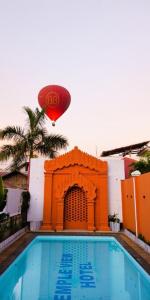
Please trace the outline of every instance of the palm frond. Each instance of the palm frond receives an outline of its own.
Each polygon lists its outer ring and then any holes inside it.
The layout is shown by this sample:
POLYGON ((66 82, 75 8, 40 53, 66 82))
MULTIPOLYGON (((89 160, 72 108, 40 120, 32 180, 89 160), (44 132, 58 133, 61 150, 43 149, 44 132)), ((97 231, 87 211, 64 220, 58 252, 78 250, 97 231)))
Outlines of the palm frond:
POLYGON ((41 145, 43 144, 39 144, 36 148, 36 152, 40 155, 45 156, 43 157, 55 158, 57 156, 58 152, 54 149, 51 147, 46 147, 45 144, 41 145))
POLYGON ((137 155, 141 158, 148 159, 150 159, 150 149, 149 151, 148 149, 144 151, 144 153, 137 155))
POLYGON ((45 121, 45 118, 44 109, 43 109, 40 111, 37 107, 34 112, 31 108, 25 106, 24 109, 25 113, 27 113, 28 119, 27 117, 27 122, 31 131, 33 131, 37 126, 41 126, 42 127, 45 121))
POLYGON ((57 156, 58 150, 66 148, 68 144, 68 142, 66 138, 60 135, 50 135, 45 137, 44 137, 41 143, 37 144, 35 150, 36 151, 42 155, 47 156, 51 158, 53 158, 57 156))
POLYGON ((1 147, 0 154, 0 161, 6 161, 10 159, 11 158, 13 158, 14 159, 16 155, 20 156, 20 157, 24 155, 25 156, 26 156, 27 148, 27 146, 25 142, 20 142, 22 143, 17 143, 14 145, 9 145, 11 144, 4 145, 1 147))
POLYGON ((32 134, 33 142, 33 144, 38 144, 40 142, 48 135, 47 130, 45 127, 41 128, 37 127, 32 134))
POLYGON ((68 142, 66 138, 61 135, 50 135, 46 137, 45 136, 44 141, 45 145, 48 145, 52 147, 56 150, 58 150, 66 148, 68 146, 68 142))
POLYGON ((35 127, 38 125, 42 127, 45 122, 45 113, 43 108, 41 111, 37 108, 35 110, 35 127))
POLYGON ((34 111, 30 108, 26 106, 24 107, 23 108, 24 111, 27 115, 27 122, 29 126, 29 129, 32 131, 34 129, 35 125, 35 121, 36 117, 34 111))
POLYGON ((18 155, 14 157, 12 162, 9 167, 11 170, 12 171, 19 170, 22 166, 26 164, 26 158, 24 156, 20 156, 18 155))
POLYGON ((7 126, 7 127, 0 131, 0 139, 5 139, 9 140, 14 139, 16 141, 21 140, 19 139, 24 139, 25 137, 24 129, 20 128, 22 127, 16 126, 7 126))
POLYGON ((3 131, 4 130, 0 129, 0 139, 3 139, 2 134, 3 136, 3 131))
POLYGON ((4 145, 1 147, 0 154, 0 161, 6 161, 11 158, 14 154, 14 147, 11 145, 4 145))
POLYGON ((56 150, 52 149, 51 150, 48 156, 48 157, 52 159, 57 157, 58 153, 56 150))

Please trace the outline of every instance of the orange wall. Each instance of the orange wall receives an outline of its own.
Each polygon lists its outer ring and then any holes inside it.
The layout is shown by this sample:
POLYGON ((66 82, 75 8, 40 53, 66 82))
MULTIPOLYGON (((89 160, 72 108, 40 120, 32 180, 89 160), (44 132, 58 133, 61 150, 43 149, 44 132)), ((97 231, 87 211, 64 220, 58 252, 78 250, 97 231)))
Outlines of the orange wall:
MULTIPOLYGON (((147 241, 150 241, 150 173, 147 173, 137 177, 135 177, 136 201, 137 211, 137 220, 138 234, 142 234, 147 241)), ((131 178, 122 181, 122 193, 123 215, 123 221, 124 227, 131 230, 135 232, 135 223, 134 208, 133 187, 133 178, 131 178)))
POLYGON ((133 178, 129 178, 131 179, 122 180, 122 198, 123 216, 123 221, 124 227, 134 232, 135 232, 135 225, 134 206, 133 189, 133 178))
POLYGON ((108 175, 108 171, 107 162, 102 161, 83 152, 76 147, 74 149, 67 153, 53 160, 49 160, 45 161, 45 178, 44 199, 43 222, 41 229, 46 230, 52 230, 61 231, 66 228, 64 228, 64 201, 66 193, 72 186, 78 186, 86 192, 87 196, 87 205, 88 215, 87 226, 87 230, 91 231, 96 230, 100 230, 105 231, 109 230, 108 223, 108 189, 107 185, 108 175))
POLYGON ((138 217, 138 232, 142 234, 148 242, 149 240, 150 242, 150 173, 146 173, 136 178, 137 184, 137 199, 138 217))

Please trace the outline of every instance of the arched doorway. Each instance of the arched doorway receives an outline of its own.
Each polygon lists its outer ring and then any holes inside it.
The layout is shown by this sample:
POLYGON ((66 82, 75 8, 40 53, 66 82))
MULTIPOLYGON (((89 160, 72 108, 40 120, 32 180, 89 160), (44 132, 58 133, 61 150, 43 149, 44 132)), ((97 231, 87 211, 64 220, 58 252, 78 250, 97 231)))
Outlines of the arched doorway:
POLYGON ((86 230, 88 226, 88 217, 87 198, 87 194, 83 189, 78 186, 74 186, 70 188, 69 188, 65 195, 64 200, 64 229, 75 229, 86 230))

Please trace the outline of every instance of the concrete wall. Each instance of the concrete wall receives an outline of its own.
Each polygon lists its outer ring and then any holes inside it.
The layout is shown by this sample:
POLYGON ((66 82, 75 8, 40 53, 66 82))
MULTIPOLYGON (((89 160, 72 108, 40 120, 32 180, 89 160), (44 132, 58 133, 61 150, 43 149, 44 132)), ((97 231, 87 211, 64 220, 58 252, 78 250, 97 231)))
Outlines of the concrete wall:
POLYGON ((121 180, 125 178, 124 161, 122 158, 115 158, 105 157, 104 160, 108 162, 108 185, 109 205, 109 214, 113 215, 111 214, 117 213, 122 223, 122 204, 121 185, 121 180))
POLYGON ((7 202, 6 206, 4 210, 8 213, 10 214, 10 216, 16 215, 21 213, 21 194, 23 190, 24 189, 20 189, 8 188, 7 198, 7 202))
MULTIPOLYGON (((29 189, 31 196, 30 206, 28 214, 28 219, 31 223, 31 229, 34 229, 33 230, 38 228, 40 223, 43 219, 43 214, 44 192, 44 163, 45 159, 43 158, 34 158, 36 159, 31 159, 30 172, 30 176, 29 189)), ((109 158, 103 158, 105 159, 103 160, 108 162, 108 183, 109 205, 109 214, 112 214, 117 213, 121 221, 122 221, 122 215, 121 192, 121 185, 120 180, 125 178, 124 169, 124 163, 123 159, 119 158, 109 158)))
MULTIPOLYGON (((33 222, 33 227, 35 227, 36 226, 36 223, 34 223, 34 222, 37 222, 37 227, 39 227, 38 222, 42 221, 43 220, 43 200, 44 200, 44 161, 46 160, 44 158, 34 158, 34 159, 31 159, 31 162, 30 162, 30 179, 29 179, 29 191, 31 195, 31 199, 30 199, 30 207, 28 212, 28 221, 33 222)), ((31 229, 32 229, 32 223, 31 223, 31 229)), ((33 228, 33 230, 37 228, 33 228)))

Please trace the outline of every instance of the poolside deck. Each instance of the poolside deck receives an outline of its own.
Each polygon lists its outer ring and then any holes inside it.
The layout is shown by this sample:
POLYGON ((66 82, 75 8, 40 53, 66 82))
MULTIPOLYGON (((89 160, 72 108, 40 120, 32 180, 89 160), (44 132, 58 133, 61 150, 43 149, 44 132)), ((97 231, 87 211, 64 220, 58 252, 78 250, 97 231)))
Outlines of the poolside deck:
POLYGON ((149 254, 136 244, 123 233, 99 232, 90 232, 82 231, 78 232, 74 231, 65 231, 57 233, 55 232, 43 233, 45 232, 35 232, 37 233, 29 232, 26 233, 6 249, 2 252, 0 254, 0 274, 2 274, 7 268, 15 259, 27 246, 37 235, 60 235, 91 236, 112 236, 116 238, 121 244, 136 260, 145 270, 146 272, 150 274, 150 254, 149 254))

